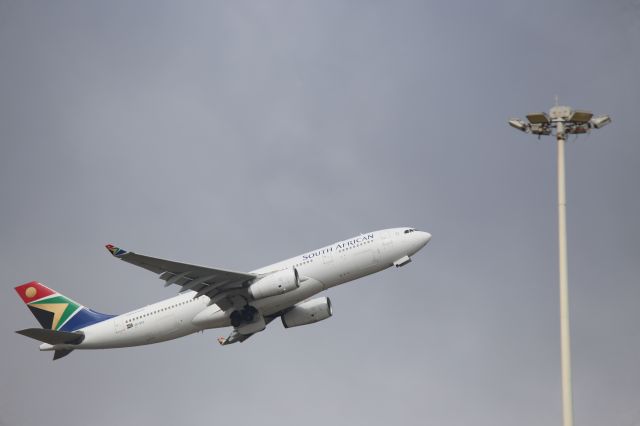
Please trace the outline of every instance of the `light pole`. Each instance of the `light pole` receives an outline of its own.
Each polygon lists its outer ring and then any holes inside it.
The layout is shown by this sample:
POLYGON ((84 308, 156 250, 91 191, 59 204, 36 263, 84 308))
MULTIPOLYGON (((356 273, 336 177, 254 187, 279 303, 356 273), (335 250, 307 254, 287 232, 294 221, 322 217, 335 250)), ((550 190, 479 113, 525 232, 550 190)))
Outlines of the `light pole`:
POLYGON ((571 378, 570 332, 568 292, 566 217, 565 150, 566 138, 568 134, 581 134, 589 132, 593 128, 598 129, 610 123, 612 119, 607 115, 594 117, 591 112, 579 110, 573 110, 569 107, 556 105, 550 109, 549 114, 543 113, 535 113, 527 115, 528 123, 518 119, 509 119, 509 125, 523 132, 543 136, 555 134, 557 141, 558 227, 559 251, 559 282, 560 304, 561 356, 562 392, 563 426, 573 426, 573 404, 571 378))

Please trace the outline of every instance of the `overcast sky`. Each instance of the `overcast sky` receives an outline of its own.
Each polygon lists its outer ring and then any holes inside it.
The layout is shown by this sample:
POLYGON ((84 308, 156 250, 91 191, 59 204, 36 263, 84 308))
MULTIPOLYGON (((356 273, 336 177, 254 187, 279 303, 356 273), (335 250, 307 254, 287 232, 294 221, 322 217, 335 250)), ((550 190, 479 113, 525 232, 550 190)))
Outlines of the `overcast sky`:
POLYGON ((165 2, 37 2, 0 0, 0 331, 3 339, 0 369, 0 425, 226 424, 305 425, 559 425, 561 421, 557 271, 555 143, 515 132, 506 119, 551 107, 557 94, 562 104, 612 115, 614 124, 567 144, 569 264, 576 425, 640 426, 640 147, 638 132, 640 104, 640 4, 639 0, 440 2, 377 1, 165 2), (158 345, 118 350, 78 351, 55 363, 34 342, 13 332, 38 325, 12 287, 35 279, 98 311, 117 314, 176 294, 151 273, 114 260, 102 246, 110 242, 136 252, 215 267, 247 271, 369 230, 408 225, 433 233, 432 241, 407 267, 388 271, 330 290, 335 316, 319 324, 286 330, 277 322, 243 344, 220 347, 215 340, 230 330, 213 330, 158 345))

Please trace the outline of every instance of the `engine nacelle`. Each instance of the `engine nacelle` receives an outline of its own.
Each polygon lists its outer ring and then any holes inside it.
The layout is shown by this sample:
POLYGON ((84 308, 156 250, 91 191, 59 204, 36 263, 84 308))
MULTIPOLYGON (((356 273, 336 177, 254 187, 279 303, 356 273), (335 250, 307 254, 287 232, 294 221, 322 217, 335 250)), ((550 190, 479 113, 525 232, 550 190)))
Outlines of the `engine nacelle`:
POLYGON ((310 324, 326 319, 332 316, 332 311, 330 299, 327 297, 322 297, 313 299, 297 304, 288 312, 281 316, 282 322, 284 327, 287 328, 310 324))
POLYGON ((283 294, 299 287, 299 278, 297 270, 295 268, 291 268, 273 273, 262 278, 249 286, 248 290, 250 295, 255 299, 260 299, 272 296, 283 294))

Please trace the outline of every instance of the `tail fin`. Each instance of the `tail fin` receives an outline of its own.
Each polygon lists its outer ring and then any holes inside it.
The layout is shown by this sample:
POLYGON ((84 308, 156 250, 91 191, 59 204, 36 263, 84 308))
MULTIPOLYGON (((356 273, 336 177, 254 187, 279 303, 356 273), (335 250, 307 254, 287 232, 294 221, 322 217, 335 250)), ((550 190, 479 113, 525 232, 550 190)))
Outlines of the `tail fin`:
POLYGON ((40 283, 34 281, 14 288, 43 328, 60 331, 73 331, 108 319, 114 316, 99 313, 87 308, 59 293, 47 287, 40 283))

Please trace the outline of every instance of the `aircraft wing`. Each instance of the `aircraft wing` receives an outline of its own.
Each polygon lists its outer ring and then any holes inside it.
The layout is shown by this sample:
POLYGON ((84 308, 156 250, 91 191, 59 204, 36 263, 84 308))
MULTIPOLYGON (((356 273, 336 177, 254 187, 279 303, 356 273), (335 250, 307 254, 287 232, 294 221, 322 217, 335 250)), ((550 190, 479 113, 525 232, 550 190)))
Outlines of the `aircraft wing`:
MULTIPOLYGON (((234 290, 244 288, 249 281, 255 279, 257 275, 252 274, 212 268, 183 263, 141 255, 126 251, 111 244, 105 245, 112 255, 124 261, 158 274, 160 279, 166 282, 165 287, 174 284, 182 287, 180 292, 191 290, 196 292, 195 298, 205 295, 211 298, 214 303, 218 303, 234 290)), ((223 310, 225 307, 220 306, 223 310)))

